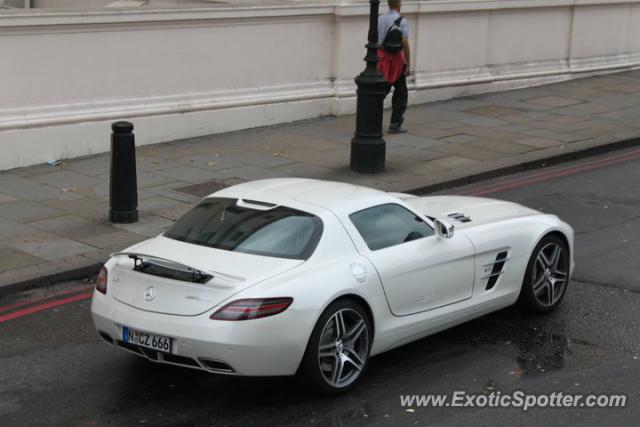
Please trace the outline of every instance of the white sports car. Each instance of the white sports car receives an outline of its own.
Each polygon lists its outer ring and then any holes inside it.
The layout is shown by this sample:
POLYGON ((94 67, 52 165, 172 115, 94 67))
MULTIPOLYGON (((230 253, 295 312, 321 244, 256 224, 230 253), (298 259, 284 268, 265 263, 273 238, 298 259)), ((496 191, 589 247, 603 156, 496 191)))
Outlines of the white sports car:
POLYGON ((112 255, 98 276, 91 309, 97 332, 107 343, 157 362, 189 367, 216 373, 258 376, 302 374, 320 391, 334 394, 354 386, 363 373, 371 356, 518 302, 531 311, 543 313, 555 309, 564 296, 573 268, 573 229, 554 215, 543 214, 514 203, 489 199, 454 196, 418 197, 406 194, 388 193, 355 185, 306 179, 269 179, 232 186, 208 196, 176 222, 168 232, 112 255))

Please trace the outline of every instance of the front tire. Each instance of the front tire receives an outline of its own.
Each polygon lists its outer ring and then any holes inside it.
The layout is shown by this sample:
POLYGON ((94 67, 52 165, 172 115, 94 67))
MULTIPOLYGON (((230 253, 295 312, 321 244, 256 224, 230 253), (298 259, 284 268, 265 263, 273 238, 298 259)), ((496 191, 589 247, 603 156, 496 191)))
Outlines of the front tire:
POLYGON ((361 305, 352 300, 344 299, 332 303, 321 315, 312 332, 301 366, 301 374, 304 378, 316 391, 326 395, 333 395, 345 392, 355 386, 362 376, 367 367, 372 339, 372 333, 371 320, 361 305))
POLYGON ((569 250, 565 242, 560 238, 554 235, 546 235, 538 244, 533 251, 526 270, 518 303, 529 312, 541 314, 552 312, 561 303, 567 288, 569 277, 569 250))

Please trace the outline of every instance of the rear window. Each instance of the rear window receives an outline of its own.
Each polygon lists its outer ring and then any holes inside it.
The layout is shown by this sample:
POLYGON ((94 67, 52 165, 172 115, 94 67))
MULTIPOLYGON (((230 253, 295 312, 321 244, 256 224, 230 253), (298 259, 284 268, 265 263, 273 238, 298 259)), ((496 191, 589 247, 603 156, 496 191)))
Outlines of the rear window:
POLYGON ((204 200, 179 219, 165 235, 166 237, 185 242, 219 249, 274 257, 294 259, 306 259, 313 253, 322 233, 322 221, 316 216, 309 213, 285 207, 256 202, 250 202, 256 205, 257 209, 252 209, 245 204, 238 206, 238 199, 218 198, 210 198, 204 200))

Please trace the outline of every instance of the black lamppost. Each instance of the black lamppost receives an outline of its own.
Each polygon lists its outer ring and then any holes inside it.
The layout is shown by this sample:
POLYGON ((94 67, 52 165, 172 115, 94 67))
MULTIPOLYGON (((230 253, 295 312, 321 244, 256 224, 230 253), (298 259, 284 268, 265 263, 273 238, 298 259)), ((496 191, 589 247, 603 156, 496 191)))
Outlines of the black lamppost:
POLYGON ((382 135, 383 107, 384 99, 386 95, 387 83, 383 75, 377 70, 378 58, 378 26, 379 0, 370 0, 370 17, 367 48, 367 53, 365 57, 366 67, 364 71, 354 79, 357 85, 357 98, 356 131, 351 143, 351 157, 350 166, 353 171, 368 173, 376 173, 384 171, 385 165, 385 155, 386 145, 382 135))

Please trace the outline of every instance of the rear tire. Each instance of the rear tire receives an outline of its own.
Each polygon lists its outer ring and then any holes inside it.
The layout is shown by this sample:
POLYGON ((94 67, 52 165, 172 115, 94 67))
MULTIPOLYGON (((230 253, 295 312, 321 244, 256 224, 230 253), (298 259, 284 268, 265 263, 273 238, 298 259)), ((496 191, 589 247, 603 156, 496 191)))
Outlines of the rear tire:
POLYGON ((561 302, 568 286, 570 257, 569 250, 565 242, 556 235, 547 235, 535 247, 527 266, 518 302, 521 307, 530 312, 538 314, 548 313, 556 309, 561 302))
POLYGON ((315 326, 310 338, 301 364, 300 375, 316 391, 325 395, 334 395, 342 393, 354 387, 359 381, 366 369, 368 362, 372 339, 372 332, 371 321, 362 306, 353 300, 343 299, 333 303, 323 312, 315 326))

